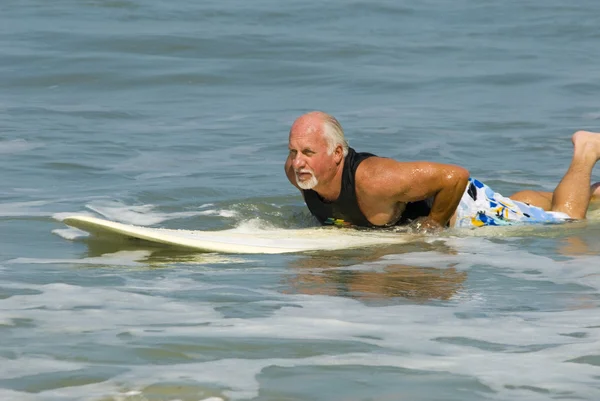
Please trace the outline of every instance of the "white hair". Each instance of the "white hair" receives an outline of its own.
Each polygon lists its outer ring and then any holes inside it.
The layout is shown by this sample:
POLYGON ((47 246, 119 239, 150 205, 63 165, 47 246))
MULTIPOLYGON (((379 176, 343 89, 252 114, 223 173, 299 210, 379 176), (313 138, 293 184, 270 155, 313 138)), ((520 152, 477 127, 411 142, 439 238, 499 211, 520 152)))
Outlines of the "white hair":
POLYGON ((343 156, 345 157, 348 152, 348 143, 344 136, 343 128, 336 118, 330 115, 326 115, 323 125, 324 129, 324 135, 328 143, 328 154, 332 155, 338 145, 341 145, 343 150, 343 156))

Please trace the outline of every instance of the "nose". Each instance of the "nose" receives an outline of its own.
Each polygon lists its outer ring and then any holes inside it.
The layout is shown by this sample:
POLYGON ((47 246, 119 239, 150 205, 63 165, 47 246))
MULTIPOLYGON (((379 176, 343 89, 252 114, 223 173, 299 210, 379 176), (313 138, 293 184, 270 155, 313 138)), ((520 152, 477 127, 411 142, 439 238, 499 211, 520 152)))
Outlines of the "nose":
POLYGON ((292 162, 295 169, 300 169, 305 167, 306 166, 306 162, 303 156, 299 153, 293 158, 292 162))

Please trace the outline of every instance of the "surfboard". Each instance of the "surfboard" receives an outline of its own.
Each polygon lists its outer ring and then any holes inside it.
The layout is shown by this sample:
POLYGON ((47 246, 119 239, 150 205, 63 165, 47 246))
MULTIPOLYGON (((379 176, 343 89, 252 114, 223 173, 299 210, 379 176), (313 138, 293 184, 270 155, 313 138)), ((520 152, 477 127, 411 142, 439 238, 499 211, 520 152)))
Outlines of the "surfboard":
POLYGON ((250 232, 246 232, 234 229, 218 231, 184 230, 138 226, 121 223, 84 215, 72 215, 61 218, 66 225, 88 232, 94 236, 131 238, 172 247, 191 249, 203 252, 261 254, 275 254, 327 250, 336 250, 380 245, 399 244, 414 240, 415 236, 393 232, 356 230, 348 228, 325 227, 298 229, 285 229, 257 230, 250 232))

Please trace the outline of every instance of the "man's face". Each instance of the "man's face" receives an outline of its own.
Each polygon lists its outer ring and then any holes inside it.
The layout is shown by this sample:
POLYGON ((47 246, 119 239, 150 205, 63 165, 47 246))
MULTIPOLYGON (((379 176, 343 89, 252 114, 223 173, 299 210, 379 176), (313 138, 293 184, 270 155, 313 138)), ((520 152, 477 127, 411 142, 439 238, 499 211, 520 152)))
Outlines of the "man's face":
POLYGON ((295 174, 297 185, 303 189, 313 189, 318 186, 321 179, 327 177, 327 174, 335 164, 333 156, 328 154, 328 144, 321 132, 317 132, 314 128, 309 130, 294 129, 290 132, 288 161, 291 165, 295 174))

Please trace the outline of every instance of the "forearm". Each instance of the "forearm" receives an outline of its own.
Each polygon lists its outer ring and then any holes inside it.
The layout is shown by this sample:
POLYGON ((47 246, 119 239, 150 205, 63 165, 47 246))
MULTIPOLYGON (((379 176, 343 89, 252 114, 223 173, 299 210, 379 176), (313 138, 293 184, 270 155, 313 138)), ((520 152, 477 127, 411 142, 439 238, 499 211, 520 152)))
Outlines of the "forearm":
POLYGON ((457 169, 446 175, 439 191, 435 196, 428 219, 438 224, 443 227, 447 224, 458 206, 463 195, 468 182, 469 174, 467 170, 458 167, 457 169))

